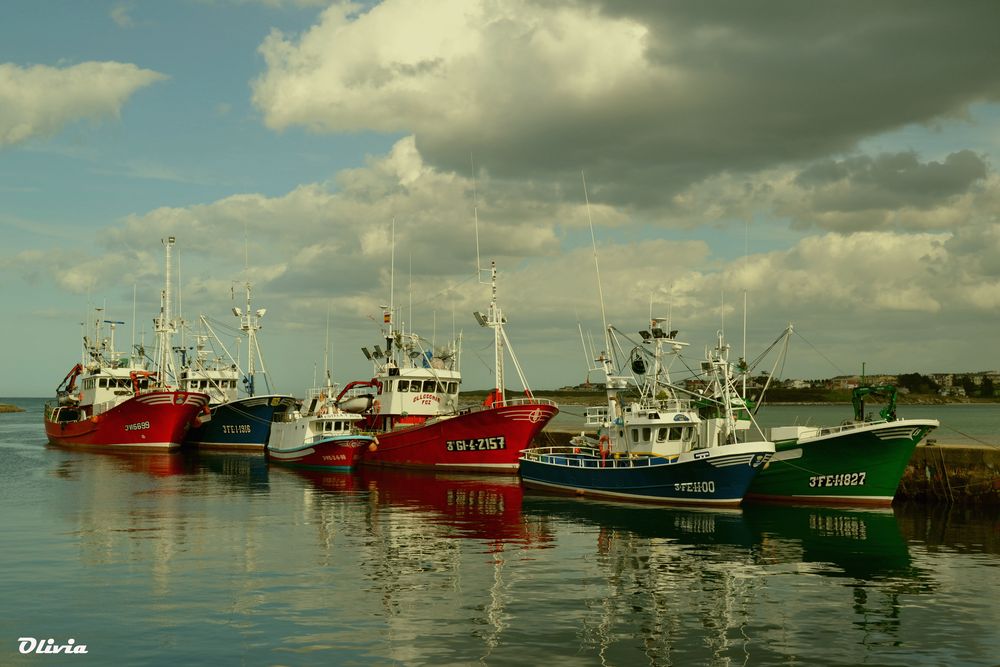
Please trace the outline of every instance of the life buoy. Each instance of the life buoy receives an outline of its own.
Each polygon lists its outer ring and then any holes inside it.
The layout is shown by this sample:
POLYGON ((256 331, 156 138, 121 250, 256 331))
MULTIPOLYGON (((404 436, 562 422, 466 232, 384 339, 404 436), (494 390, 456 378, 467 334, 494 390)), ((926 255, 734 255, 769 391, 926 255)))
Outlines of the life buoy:
POLYGON ((599 448, 602 459, 606 458, 611 451, 611 443, 609 435, 601 435, 599 442, 599 448))

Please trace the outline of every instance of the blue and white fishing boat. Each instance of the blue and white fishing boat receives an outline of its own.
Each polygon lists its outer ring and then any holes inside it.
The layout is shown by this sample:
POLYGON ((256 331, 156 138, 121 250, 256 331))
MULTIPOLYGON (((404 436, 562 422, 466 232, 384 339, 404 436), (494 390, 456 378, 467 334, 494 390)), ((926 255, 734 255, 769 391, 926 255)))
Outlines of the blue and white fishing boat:
POLYGON ((337 387, 328 383, 327 387, 310 390, 303 405, 293 410, 281 413, 273 424, 265 452, 269 463, 305 468, 344 471, 353 469, 361 456, 377 447, 378 441, 374 434, 361 432, 362 415, 341 411, 336 402, 337 387))
POLYGON ((265 450, 265 455, 270 463, 313 469, 346 471, 352 469, 366 452, 375 451, 378 446, 378 439, 372 432, 363 432, 363 415, 343 410, 338 401, 342 393, 332 381, 329 363, 329 318, 328 314, 326 347, 324 352, 325 386, 309 390, 302 404, 276 415, 265 450))
POLYGON ((727 346, 722 341, 708 353, 702 368, 711 374, 712 382, 725 391, 712 390, 701 396, 689 395, 669 382, 669 368, 662 364, 667 353, 675 359, 686 344, 676 340, 676 331, 666 332, 658 326, 664 320, 654 319, 650 330, 641 332, 643 340, 631 350, 626 376, 613 361, 622 355, 620 332, 608 326, 605 339, 608 349, 620 351, 618 355, 602 353, 597 359, 606 377, 607 405, 587 409, 587 424, 598 426, 596 435, 582 433, 565 446, 529 448, 522 452, 519 471, 525 486, 581 495, 683 505, 738 506, 758 472, 776 450, 772 441, 746 441, 751 422, 733 384, 727 346))
POLYGON ((263 449, 268 440, 272 423, 279 415, 294 408, 297 402, 295 398, 285 394, 271 393, 269 380, 256 336, 266 309, 251 309, 251 284, 245 283, 245 311, 236 306, 231 310, 240 322, 239 330, 247 339, 246 370, 242 369, 238 360, 233 358, 214 331, 206 317, 201 317, 202 324, 219 346, 224 356, 213 355, 206 344, 210 336, 204 334, 196 335, 195 357, 183 365, 179 379, 182 389, 207 393, 211 399, 207 409, 188 433, 184 443, 204 448, 263 449), (266 393, 258 394, 256 385, 258 376, 264 380, 266 393))

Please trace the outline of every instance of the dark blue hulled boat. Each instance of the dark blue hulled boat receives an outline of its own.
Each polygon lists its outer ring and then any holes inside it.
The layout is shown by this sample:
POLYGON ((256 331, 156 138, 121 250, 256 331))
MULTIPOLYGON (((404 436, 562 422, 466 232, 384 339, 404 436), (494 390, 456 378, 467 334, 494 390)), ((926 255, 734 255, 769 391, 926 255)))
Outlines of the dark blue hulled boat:
MULTIPOLYGON (((598 357, 607 380, 608 405, 587 410, 587 424, 599 426, 595 437, 582 434, 572 439, 569 446, 524 449, 520 459, 520 475, 526 486, 583 495, 673 504, 738 506, 760 468, 774 455, 774 444, 763 440, 750 442, 746 437, 751 423, 745 407, 733 385, 727 347, 721 340, 702 365, 708 377, 700 383, 709 391, 684 397, 684 390, 669 383, 669 369, 663 366, 664 347, 669 347, 674 359, 685 344, 675 340, 676 331, 666 335, 654 319, 651 330, 642 332, 643 342, 635 344, 629 359, 631 377, 644 376, 630 394, 628 378, 615 367, 609 354, 598 357)), ((623 350, 614 328, 608 327, 606 341, 609 349, 623 350)))
POLYGON ((206 317, 201 317, 202 324, 223 351, 225 359, 218 355, 211 359, 206 343, 210 337, 206 334, 196 335, 196 354, 191 363, 185 363, 180 373, 180 383, 182 387, 207 393, 210 398, 207 412, 200 416, 189 431, 184 443, 200 447, 247 449, 263 449, 268 440, 272 422, 297 406, 297 400, 289 395, 271 393, 256 394, 256 376, 261 375, 267 385, 268 380, 256 336, 260 326, 259 321, 266 309, 251 310, 251 287, 247 282, 245 312, 235 306, 232 313, 241 320, 239 331, 247 336, 247 367, 244 373, 216 335, 206 317), (245 396, 239 397, 241 383, 245 396))
POLYGON ((210 447, 244 449, 262 449, 269 438, 272 422, 276 419, 278 414, 294 408, 297 402, 293 397, 284 395, 262 395, 237 399, 210 406, 210 414, 207 419, 202 417, 199 424, 189 430, 185 443, 201 447, 210 447))
POLYGON ((526 486, 600 497, 663 503, 729 506, 739 504, 754 477, 770 454, 757 443, 738 443, 697 451, 691 451, 675 456, 630 455, 608 456, 597 449, 573 446, 550 447, 525 450, 520 460, 521 475, 526 486))

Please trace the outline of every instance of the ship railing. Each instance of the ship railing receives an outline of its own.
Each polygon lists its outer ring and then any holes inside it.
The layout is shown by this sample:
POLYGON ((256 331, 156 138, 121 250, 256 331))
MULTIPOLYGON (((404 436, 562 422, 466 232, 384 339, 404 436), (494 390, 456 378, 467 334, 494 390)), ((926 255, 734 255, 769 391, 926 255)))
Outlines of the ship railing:
POLYGON ((538 405, 538 404, 558 407, 557 403, 549 399, 532 397, 518 397, 495 402, 492 407, 509 407, 521 405, 538 405))
POLYGON ((607 454, 603 455, 599 449, 585 446, 565 445, 526 449, 521 452, 521 458, 526 460, 571 468, 610 468, 614 469, 633 468, 645 468, 667 463, 672 457, 651 455, 617 454, 607 454))
POLYGON ((609 407, 605 405, 585 408, 585 425, 601 425, 608 420, 609 412, 609 407))
POLYGON ((687 399, 659 399, 651 402, 651 407, 663 412, 685 412, 692 410, 692 402, 687 399))
POLYGON ((342 438, 347 437, 374 437, 373 433, 353 428, 347 431, 343 431, 329 432, 318 434, 304 440, 304 445, 310 445, 329 440, 336 437, 342 438))
POLYGON ((550 399, 531 397, 519 397, 503 400, 505 401, 496 401, 489 405, 478 404, 464 407, 459 410, 458 414, 465 414, 502 407, 512 407, 528 405, 546 405, 558 408, 558 404, 550 399))
POLYGON ((887 423, 886 420, 877 420, 861 422, 853 421, 847 421, 838 426, 820 427, 815 427, 815 432, 810 437, 830 435, 858 429, 882 423, 887 423))
POLYGON ((321 387, 311 388, 306 391, 306 400, 308 400, 322 396, 326 398, 335 398, 339 391, 339 385, 335 384, 329 387, 321 387))

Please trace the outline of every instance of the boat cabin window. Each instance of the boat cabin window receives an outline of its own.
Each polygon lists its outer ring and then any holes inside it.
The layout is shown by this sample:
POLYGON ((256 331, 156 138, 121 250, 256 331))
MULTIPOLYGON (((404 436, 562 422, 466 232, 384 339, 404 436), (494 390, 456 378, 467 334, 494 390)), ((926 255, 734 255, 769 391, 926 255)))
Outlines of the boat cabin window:
POLYGON ((631 437, 634 442, 638 442, 639 440, 639 430, 638 428, 635 428, 631 429, 631 437))
POLYGON ((425 380, 423 383, 423 392, 435 392, 435 380, 425 380))
POLYGON ((108 380, 105 378, 100 378, 99 382, 99 386, 102 388, 107 388, 108 384, 108 380))
POLYGON ((458 383, 456 382, 449 382, 448 385, 448 393, 451 394, 456 394, 458 391, 458 383))
POLYGON ((657 433, 656 440, 658 442, 664 442, 667 437, 667 433, 668 429, 662 427, 657 429, 657 433))
POLYGON ((651 440, 651 427, 644 427, 642 430, 642 437, 643 441, 648 442, 651 440))
POLYGON ((410 384, 410 388, 409 390, 411 393, 416 392, 420 392, 422 384, 420 380, 413 380, 410 384))

